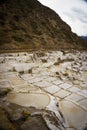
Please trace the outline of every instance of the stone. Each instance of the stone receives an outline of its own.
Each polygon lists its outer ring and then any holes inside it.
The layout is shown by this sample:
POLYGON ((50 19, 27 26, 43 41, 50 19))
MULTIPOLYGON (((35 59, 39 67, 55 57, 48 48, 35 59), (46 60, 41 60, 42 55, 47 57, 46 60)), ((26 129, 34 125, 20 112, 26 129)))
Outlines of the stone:
POLYGON ((59 116, 57 116, 56 117, 55 112, 49 111, 44 113, 43 112, 43 117, 46 123, 50 130, 65 130, 65 128, 63 124, 62 125, 62 120, 61 122, 59 116))
POLYGON ((11 90, 11 88, 2 88, 4 89, 0 89, 0 98, 2 96, 6 96, 11 90))
POLYGON ((12 90, 12 88, 9 82, 7 81, 4 81, 0 82, 0 96, 4 96, 12 90))
POLYGON ((32 116, 27 119, 23 124, 22 126, 21 124, 20 130, 49 130, 49 129, 46 124, 42 116, 40 115, 36 115, 38 116, 32 116))
POLYGON ((73 80, 73 84, 78 85, 80 84, 80 81, 78 80, 73 80))
POLYGON ((15 121, 16 122, 24 122, 27 117, 31 115, 30 114, 33 112, 31 111, 35 111, 32 107, 30 108, 23 107, 19 105, 12 103, 8 103, 8 105, 6 105, 6 102, 9 102, 7 101, 3 104, 5 104, 5 108, 4 108, 6 112, 8 115, 9 119, 13 122, 15 121))
POLYGON ((8 119, 5 113, 2 109, 1 107, 0 109, 0 130, 16 130, 13 125, 8 119))

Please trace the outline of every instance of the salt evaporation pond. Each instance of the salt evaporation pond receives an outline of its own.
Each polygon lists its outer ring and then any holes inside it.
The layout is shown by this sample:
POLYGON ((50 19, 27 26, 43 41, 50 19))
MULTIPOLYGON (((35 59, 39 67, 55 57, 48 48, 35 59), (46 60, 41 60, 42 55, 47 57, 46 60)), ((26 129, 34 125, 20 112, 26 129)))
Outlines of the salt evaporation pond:
POLYGON ((27 94, 25 93, 9 93, 8 96, 8 100, 12 103, 14 103, 22 106, 29 107, 31 107, 29 106, 41 109, 47 106, 50 102, 50 97, 48 95, 41 93, 36 93, 38 94, 32 93, 27 94))

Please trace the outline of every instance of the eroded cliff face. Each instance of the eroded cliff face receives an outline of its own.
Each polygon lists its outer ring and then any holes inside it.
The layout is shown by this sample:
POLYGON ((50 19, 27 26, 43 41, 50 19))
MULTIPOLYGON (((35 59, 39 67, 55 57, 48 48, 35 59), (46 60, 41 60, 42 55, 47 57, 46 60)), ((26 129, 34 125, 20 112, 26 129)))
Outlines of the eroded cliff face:
POLYGON ((49 49, 72 48, 81 48, 82 46, 84 47, 85 45, 81 40, 76 34, 72 33, 70 27, 64 22, 61 19, 54 11, 42 5, 36 0, 12 0, 14 1, 8 0, 2 0, 0 3, 0 49, 9 50, 17 50, 28 49, 32 50, 43 49, 49 49))

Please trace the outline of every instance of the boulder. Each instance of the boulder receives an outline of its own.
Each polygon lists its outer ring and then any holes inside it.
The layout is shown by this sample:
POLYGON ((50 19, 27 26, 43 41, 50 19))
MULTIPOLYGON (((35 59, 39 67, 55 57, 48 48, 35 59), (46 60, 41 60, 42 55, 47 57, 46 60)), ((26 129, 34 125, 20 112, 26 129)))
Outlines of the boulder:
POLYGON ((0 130, 16 130, 13 125, 8 119, 5 113, 2 109, 1 107, 0 109, 0 130))
POLYGON ((20 130, 49 130, 49 129, 46 124, 44 120, 41 115, 36 115, 38 116, 32 116, 27 119, 24 123, 23 126, 22 124, 20 130))

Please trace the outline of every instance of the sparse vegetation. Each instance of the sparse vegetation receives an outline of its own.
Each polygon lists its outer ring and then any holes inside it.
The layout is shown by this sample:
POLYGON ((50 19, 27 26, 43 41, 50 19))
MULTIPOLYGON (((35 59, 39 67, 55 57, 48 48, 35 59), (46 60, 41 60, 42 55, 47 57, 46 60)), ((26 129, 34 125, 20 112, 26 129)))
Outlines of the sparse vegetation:
POLYGON ((66 23, 62 21, 58 15, 53 11, 41 5, 38 1, 30 0, 27 1, 27 0, 16 1, 15 4, 11 1, 3 0, 4 1, 0 2, 0 26, 1 24, 0 31, 0 49, 4 51, 14 50, 15 51, 31 50, 39 50, 37 49, 44 50, 42 49, 46 50, 65 49, 69 49, 73 48, 79 49, 86 48, 87 46, 87 44, 76 35, 77 34, 72 33, 70 28, 66 23))
POLYGON ((20 43, 20 42, 24 42, 24 39, 21 37, 16 36, 12 36, 12 38, 16 41, 20 43))

